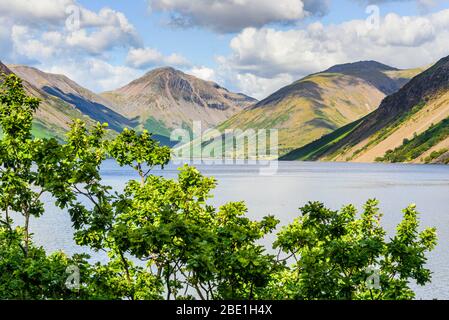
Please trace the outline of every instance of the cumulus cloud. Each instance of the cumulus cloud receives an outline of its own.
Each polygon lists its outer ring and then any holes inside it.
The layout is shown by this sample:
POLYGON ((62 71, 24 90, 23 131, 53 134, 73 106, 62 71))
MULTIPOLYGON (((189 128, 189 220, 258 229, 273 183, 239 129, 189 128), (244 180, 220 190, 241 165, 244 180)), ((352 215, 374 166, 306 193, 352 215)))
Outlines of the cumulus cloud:
POLYGON ((133 25, 131 24, 123 13, 107 8, 103 8, 97 13, 81 8, 80 13, 80 22, 79 29, 71 30, 67 35, 66 42, 69 46, 79 48, 93 54, 100 54, 115 47, 124 47, 141 45, 141 41, 139 36, 133 25))
POLYGON ((49 32, 42 34, 42 39, 35 39, 32 35, 32 31, 29 27, 20 25, 14 25, 11 29, 11 37, 13 44, 14 49, 17 54, 21 55, 30 59, 43 60, 51 59, 55 55, 58 50, 58 45, 61 39, 58 33, 53 33, 49 32))
POLYGON ((194 67, 187 71, 187 73, 204 80, 208 81, 212 81, 216 82, 217 80, 216 74, 215 70, 207 67, 201 66, 196 66, 198 67, 194 67))
POLYGON ((242 74, 238 73, 230 77, 236 84, 240 91, 250 96, 260 100, 267 97, 270 94, 287 85, 291 84, 295 80, 293 76, 287 73, 278 75, 268 78, 261 77, 248 73, 244 73, 242 74))
POLYGON ((423 66, 433 62, 449 54, 447 43, 449 43, 449 10, 444 10, 433 14, 417 17, 405 17, 394 14, 389 14, 382 18, 378 28, 372 28, 363 20, 354 20, 339 24, 325 26, 320 23, 313 23, 303 29, 283 30, 276 30, 272 28, 264 28, 260 29, 248 28, 233 38, 230 43, 232 54, 226 57, 220 57, 219 62, 241 75, 246 75, 247 80, 252 78, 247 75, 254 77, 251 81, 246 81, 245 87, 255 86, 250 91, 258 90, 259 84, 257 79, 277 79, 284 74, 288 74, 294 79, 326 69, 336 64, 365 60, 377 60, 397 67, 404 68, 423 66))
POLYGON ((312 15, 321 15, 327 12, 327 4, 328 0, 279 0, 275 1, 271 0, 148 0, 151 10, 171 13, 170 23, 175 26, 186 27, 197 26, 206 27, 218 32, 223 33, 237 32, 247 27, 261 27, 273 23, 293 23, 306 17, 312 15))
POLYGON ((135 68, 144 69, 155 66, 161 66, 165 65, 172 66, 186 66, 191 65, 189 61, 181 55, 176 53, 166 56, 157 50, 153 48, 131 48, 128 53, 126 60, 128 65, 135 68))
POLYGON ((12 1, 6 0, 0 0, 0 15, 3 16, 13 17, 17 20, 30 22, 49 23, 58 23, 66 17, 66 8, 76 3, 72 0, 41 0, 37 1, 23 0, 16 0, 12 1))
POLYGON ((44 65, 36 66, 46 72, 59 74, 63 74, 85 87, 97 92, 101 92, 117 88, 123 86, 142 75, 142 72, 138 70, 124 66, 116 66, 97 58, 93 57, 82 61, 76 60, 65 60, 57 61, 50 65, 44 65))
POLYGON ((38 54, 38 58, 50 54, 65 52, 73 55, 77 53, 92 55, 99 55, 116 47, 137 46, 141 45, 141 41, 134 27, 127 19, 123 13, 108 8, 104 8, 95 13, 79 5, 73 0, 22 0, 12 1, 0 0, 0 27, 7 30, 10 35, 9 40, 18 51, 11 54, 16 57, 22 55, 26 57, 38 54), (76 28, 69 28, 67 22, 73 17, 77 18, 76 28), (40 48, 42 53, 37 53, 40 48))

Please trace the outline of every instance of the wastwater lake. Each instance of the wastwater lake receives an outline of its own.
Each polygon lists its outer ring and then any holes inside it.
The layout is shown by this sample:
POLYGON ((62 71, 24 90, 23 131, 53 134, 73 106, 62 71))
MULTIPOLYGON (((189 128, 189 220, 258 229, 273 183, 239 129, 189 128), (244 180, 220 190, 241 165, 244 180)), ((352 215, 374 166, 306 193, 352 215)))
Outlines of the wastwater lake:
MULTIPOLYGON (((277 172, 271 175, 260 175, 260 166, 250 165, 195 165, 204 175, 216 177, 218 184, 210 203, 217 206, 233 201, 245 201, 248 208, 248 216, 255 219, 268 215, 275 215, 281 222, 280 226, 290 223, 300 214, 299 209, 309 201, 320 201, 330 208, 336 210, 347 204, 353 204, 361 211, 367 199, 378 198, 383 216, 382 224, 389 235, 393 235, 396 227, 403 217, 402 210, 412 203, 416 205, 420 213, 421 227, 436 227, 438 235, 438 247, 428 255, 428 266, 433 272, 432 283, 423 287, 412 285, 417 295, 416 299, 449 299, 449 166, 438 165, 380 164, 328 163, 299 162, 280 162, 277 172)), ((50 252, 61 250, 69 254, 87 252, 96 260, 105 260, 104 255, 75 245, 73 238, 73 231, 68 213, 53 206, 51 198, 45 198, 46 212, 43 217, 31 221, 31 229, 34 234, 34 241, 50 252)), ((120 191, 127 181, 138 177, 132 169, 120 168, 114 161, 106 161, 102 168, 103 182, 120 191)), ((154 170, 153 174, 175 179, 178 172, 178 165, 170 164, 163 170, 154 170)), ((269 251, 275 235, 272 235, 264 240, 269 251)))

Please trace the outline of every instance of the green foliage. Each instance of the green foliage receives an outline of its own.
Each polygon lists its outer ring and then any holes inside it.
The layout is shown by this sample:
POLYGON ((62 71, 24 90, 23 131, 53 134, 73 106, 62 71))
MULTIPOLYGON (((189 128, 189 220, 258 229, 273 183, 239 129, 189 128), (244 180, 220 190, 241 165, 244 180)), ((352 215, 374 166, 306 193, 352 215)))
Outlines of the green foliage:
POLYGON ((44 250, 30 244, 27 254, 23 251, 22 239, 24 238, 23 229, 19 228, 12 230, 0 226, 0 299, 6 299, 37 300, 43 299, 48 300, 71 299, 84 299, 92 296, 86 287, 81 287, 75 290, 69 289, 66 284, 69 275, 67 272, 69 266, 76 266, 80 271, 80 278, 88 278, 88 273, 90 268, 86 261, 85 256, 79 255, 70 258, 61 252, 54 253, 48 256, 44 250))
POLYGON ((419 234, 418 229, 419 224, 415 207, 411 206, 404 211, 404 220, 398 225, 396 235, 387 243, 385 232, 380 224, 381 218, 377 201, 371 200, 366 203, 360 218, 356 218, 357 214, 356 209, 350 205, 339 211, 333 211, 326 208, 320 203, 310 203, 301 209, 303 215, 281 231, 274 246, 293 257, 296 262, 291 269, 274 278, 273 292, 278 299, 410 299, 415 296, 409 285, 410 280, 415 280, 420 286, 430 281, 430 271, 425 268, 426 259, 425 254, 436 246, 436 234, 434 229, 427 229, 419 234), (378 286, 368 280, 374 279, 378 275, 378 286))
POLYGON ((423 286, 430 281, 430 271, 425 268, 425 254, 435 246, 436 238, 433 228, 418 233, 417 213, 414 207, 406 208, 404 220, 398 227, 396 236, 387 243, 375 200, 368 202, 360 219, 356 219, 356 209, 351 205, 339 211, 331 211, 319 203, 311 203, 302 209, 302 216, 280 232, 274 246, 280 250, 278 257, 268 253, 259 242, 276 229, 279 222, 272 215, 255 222, 246 216, 247 208, 243 202, 228 203, 217 209, 208 203, 216 184, 216 179, 204 176, 196 169, 187 165, 180 169, 177 179, 169 179, 151 174, 152 168, 165 166, 170 161, 170 150, 158 144, 147 131, 140 133, 126 129, 112 140, 107 137, 106 125, 99 124, 88 129, 82 121, 74 121, 65 143, 52 139, 35 139, 32 134, 32 119, 40 101, 25 95, 19 78, 5 75, 0 88, 0 123, 3 133, 0 145, 0 299, 281 299, 408 299, 414 296, 408 285, 411 279, 423 286), (58 208, 68 210, 75 230, 74 240, 79 245, 108 253, 107 263, 89 263, 86 255, 67 256, 61 252, 49 254, 32 243, 29 221, 31 217, 40 217, 45 213, 41 196, 50 195, 58 208), (129 181, 122 192, 115 192, 101 181, 100 167, 106 158, 113 158, 120 166, 133 168, 137 178, 129 181), (374 266, 380 269, 380 288, 372 290, 367 282, 367 268, 374 266), (74 289, 67 285, 69 270, 79 270, 80 282, 74 289), (24 226, 14 227, 12 214, 21 214, 24 219, 24 226))
MULTIPOLYGON (((403 145, 393 150, 388 151, 382 158, 377 159, 378 161, 391 162, 405 162, 414 160, 440 142, 449 137, 449 117, 436 125, 432 125, 429 129, 422 133, 413 137, 413 139, 404 141, 403 145)), ((434 158, 430 157, 429 162, 438 157, 438 154, 433 154, 434 158)))
POLYGON ((29 221, 31 216, 38 217, 42 215, 44 211, 40 197, 47 189, 45 174, 39 171, 36 167, 48 165, 48 158, 44 157, 37 159, 39 154, 50 144, 54 143, 54 140, 33 139, 31 132, 32 127, 33 113, 37 110, 39 103, 38 99, 26 96, 22 86, 21 80, 14 75, 3 76, 0 86, 0 123, 3 134, 0 144, 0 208, 5 214, 2 224, 11 228, 12 222, 10 218, 10 212, 18 212, 22 214, 25 222, 23 235, 24 239, 23 252, 27 255, 29 244, 29 221))
MULTIPOLYGON (((277 223, 272 217, 268 217, 259 222, 254 222, 245 217, 246 207, 241 203, 232 203, 222 207, 218 212, 206 203, 215 184, 215 179, 204 177, 193 167, 183 167, 180 172, 178 179, 174 180, 143 174, 140 181, 130 181, 126 186, 123 194, 112 196, 101 206, 91 211, 84 209, 87 215, 78 221, 74 215, 74 224, 81 227, 76 234, 76 239, 79 245, 88 245, 95 249, 107 249, 118 275, 110 281, 117 282, 124 280, 130 289, 124 292, 126 298, 137 299, 135 287, 139 278, 150 278, 157 287, 159 293, 165 292, 167 298, 188 298, 189 290, 193 290, 198 296, 206 299, 217 298, 253 298, 258 288, 268 282, 269 271, 272 267, 275 258, 263 253, 263 248, 254 243, 276 227, 277 223), (146 263, 146 268, 135 269, 126 255, 146 263), (103 211, 108 214, 99 214, 103 211)), ((137 162, 134 167, 139 173, 143 173, 137 162)), ((132 159, 129 163, 135 163, 136 159, 132 159)), ((117 150, 115 143, 112 149, 117 150)))
POLYGON ((445 148, 442 149, 437 151, 433 151, 429 156, 424 159, 425 163, 430 163, 434 160, 439 158, 441 156, 449 151, 449 149, 445 148))

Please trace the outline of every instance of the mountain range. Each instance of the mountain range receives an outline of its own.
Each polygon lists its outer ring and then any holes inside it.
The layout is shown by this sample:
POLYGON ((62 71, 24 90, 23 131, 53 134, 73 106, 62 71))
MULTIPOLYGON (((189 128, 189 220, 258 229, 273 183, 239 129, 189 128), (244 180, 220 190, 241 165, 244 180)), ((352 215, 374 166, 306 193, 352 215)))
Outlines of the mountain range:
POLYGON ((54 136, 62 139, 74 118, 84 119, 89 126, 99 122, 108 122, 113 135, 127 127, 150 130, 163 144, 174 145, 169 139, 171 130, 178 128, 192 129, 193 121, 201 121, 203 128, 215 128, 222 132, 229 129, 278 129, 281 160, 308 160, 372 162, 376 161, 430 163, 449 162, 449 56, 430 67, 402 70, 373 61, 364 61, 338 65, 300 79, 259 101, 240 93, 234 93, 213 82, 203 80, 169 67, 155 69, 119 89, 97 94, 81 86, 66 76, 48 73, 29 66, 0 64, 0 72, 14 73, 22 78, 26 92, 43 100, 36 115, 33 130, 35 136, 54 136))
POLYGON ((109 102, 101 96, 96 94, 81 86, 64 75, 46 73, 35 68, 18 65, 8 65, 8 68, 23 80, 37 88, 46 95, 43 101, 45 104, 49 97, 61 101, 82 113, 84 117, 104 123, 108 123, 110 128, 116 131, 121 131, 124 126, 133 126, 132 121, 112 110, 109 106, 109 102))
POLYGON ((279 154, 283 155, 295 149, 305 145, 339 128, 365 116, 377 108, 384 97, 397 91, 414 76, 422 71, 422 69, 401 70, 373 61, 364 61, 354 63, 338 65, 321 72, 310 75, 282 88, 261 101, 233 116, 217 127, 222 132, 231 129, 278 129, 279 139, 279 154))
POLYGON ((384 99, 378 109, 366 116, 284 156, 283 160, 311 160, 334 161, 371 162, 377 161, 390 162, 435 163, 449 163, 449 57, 446 57, 415 77, 396 93, 390 95, 384 99))
POLYGON ((164 68, 156 69, 148 73, 124 87, 113 91, 97 94, 81 86, 64 75, 47 73, 32 67, 19 65, 5 65, 0 62, 1 71, 5 73, 16 73, 23 81, 27 93, 42 99, 40 108, 36 115, 34 126, 34 132, 36 136, 54 136, 62 139, 74 118, 84 119, 90 125, 99 122, 107 122, 112 132, 120 132, 126 127, 141 129, 148 129, 158 139, 165 144, 171 145, 170 136, 171 130, 178 128, 191 129, 193 121, 200 121, 204 127, 212 127, 216 125, 257 101, 243 94, 233 93, 210 81, 205 81, 171 68, 164 68))

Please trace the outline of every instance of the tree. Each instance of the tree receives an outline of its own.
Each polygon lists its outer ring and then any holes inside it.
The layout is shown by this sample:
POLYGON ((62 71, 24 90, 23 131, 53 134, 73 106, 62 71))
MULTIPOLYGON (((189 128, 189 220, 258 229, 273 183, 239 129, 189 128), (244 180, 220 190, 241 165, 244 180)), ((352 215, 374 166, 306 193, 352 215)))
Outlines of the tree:
POLYGON ((72 282, 68 282, 71 275, 69 271, 72 270, 78 274, 80 279, 89 279, 91 268, 87 261, 87 255, 76 255, 69 257, 62 252, 56 252, 48 255, 43 248, 37 247, 29 240, 27 253, 23 249, 23 245, 24 237, 23 228, 19 228, 11 230, 7 227, 0 225, 0 299, 5 300, 37 300, 84 299, 90 299, 96 296, 95 290, 91 292, 92 287, 87 286, 77 282, 78 277, 74 278, 72 282))
POLYGON ((44 250, 33 245, 31 241, 30 222, 31 217, 40 217, 44 212, 44 207, 41 199, 45 192, 55 196, 64 191, 59 186, 61 180, 55 179, 61 154, 58 142, 54 139, 34 139, 31 133, 33 116, 39 105, 39 100, 26 95, 20 79, 13 75, 3 75, 0 85, 0 122, 2 134, 0 142, 0 207, 1 211, 0 220, 0 298, 7 299, 57 299, 79 297, 85 296, 84 289, 80 288, 77 292, 70 291, 65 284, 67 277, 66 268, 75 263, 85 275, 86 263, 85 256, 77 256, 70 258, 62 253, 57 253, 47 256, 44 250), (23 217, 23 226, 14 227, 12 216, 15 212, 23 217))
POLYGON ((155 166, 164 167, 170 159, 170 150, 157 144, 146 131, 140 133, 126 129, 112 141, 102 141, 103 132, 99 128, 93 132, 88 130, 79 122, 72 127, 65 154, 70 155, 65 161, 72 164, 74 176, 71 180, 71 202, 66 204, 69 208, 76 231, 75 237, 78 244, 89 246, 96 250, 106 250, 111 258, 109 269, 109 282, 125 289, 116 293, 119 298, 137 299, 148 296, 162 298, 163 292, 166 299, 190 299, 192 292, 201 299, 224 298, 254 298, 258 289, 269 281, 269 271, 273 269, 274 257, 264 254, 264 249, 255 243, 276 227, 277 221, 272 217, 266 217, 260 222, 254 222, 245 217, 246 209, 243 203, 229 203, 218 210, 207 204, 211 191, 216 185, 215 179, 202 176, 195 168, 186 166, 181 169, 177 180, 169 179, 149 174, 155 166), (135 170, 137 180, 130 180, 122 193, 112 193, 110 187, 101 185, 99 171, 101 162, 106 156, 111 157, 121 166, 129 166, 135 170), (77 196, 85 196, 94 206, 90 209, 78 202, 77 196), (92 169, 90 174, 82 174, 86 167, 92 169), (141 261, 138 267, 136 261, 141 261))
POLYGON ((322 203, 310 203, 301 209, 303 215, 281 231, 274 246, 294 257, 295 263, 291 269, 274 278, 274 288, 278 290, 275 294, 282 299, 411 299, 415 296, 409 285, 410 280, 415 280, 417 284, 424 285, 430 281, 431 273, 425 266, 427 260, 425 255, 436 246, 436 229, 427 229, 418 233, 419 221, 415 206, 411 206, 404 210, 404 220, 398 225, 396 235, 387 242, 385 232, 381 226, 381 215, 378 208, 378 201, 370 200, 366 204, 360 218, 356 218, 357 211, 353 205, 347 206, 338 212, 326 209, 322 203))

